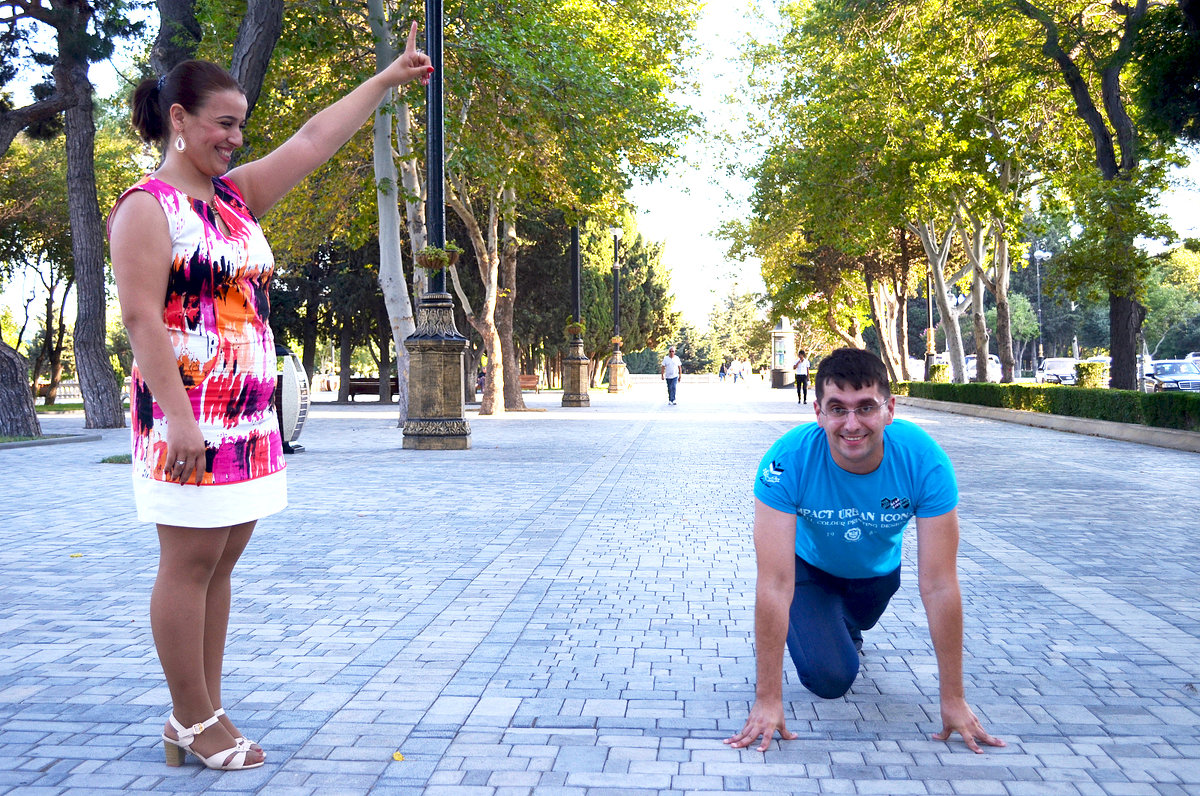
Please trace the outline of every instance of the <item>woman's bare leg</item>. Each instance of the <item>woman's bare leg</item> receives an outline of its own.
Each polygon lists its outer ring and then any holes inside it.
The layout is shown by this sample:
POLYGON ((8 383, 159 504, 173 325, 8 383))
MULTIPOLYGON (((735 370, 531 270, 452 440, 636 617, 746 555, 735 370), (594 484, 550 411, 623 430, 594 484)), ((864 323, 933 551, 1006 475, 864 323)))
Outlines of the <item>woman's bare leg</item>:
MULTIPOLYGON (((205 644, 207 631, 208 595, 210 586, 230 539, 231 528, 186 528, 159 524, 158 528, 160 541, 160 564, 150 604, 153 636, 171 695, 174 715, 181 724, 188 726, 208 720, 215 711, 207 686, 205 644)), ((233 736, 219 723, 196 737, 193 747, 197 753, 208 756, 234 746, 233 736)), ((248 763, 262 758, 260 754, 250 753, 248 763)), ((169 737, 178 737, 169 724, 166 732, 169 737)), ((226 623, 229 602, 226 598, 226 623)))
MULTIPOLYGON (((206 610, 204 634, 204 666, 206 685, 211 703, 214 709, 223 705, 221 691, 223 664, 231 602, 231 573, 250 539, 257 521, 252 521, 231 527, 227 542, 212 576, 206 598, 206 610)), ((220 723, 235 737, 243 737, 228 715, 223 716, 220 723)), ((260 750, 256 743, 254 749, 260 750)))

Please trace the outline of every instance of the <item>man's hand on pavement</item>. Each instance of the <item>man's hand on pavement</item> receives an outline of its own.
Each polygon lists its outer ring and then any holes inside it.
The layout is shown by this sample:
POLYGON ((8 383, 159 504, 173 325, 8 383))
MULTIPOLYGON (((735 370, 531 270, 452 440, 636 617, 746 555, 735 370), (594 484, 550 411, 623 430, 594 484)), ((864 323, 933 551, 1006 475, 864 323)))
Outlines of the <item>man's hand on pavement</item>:
POLYGON ((756 751, 767 752, 777 729, 783 740, 794 740, 799 736, 787 729, 781 701, 763 705, 757 699, 744 726, 740 732, 725 740, 725 743, 735 748, 744 748, 762 737, 762 742, 756 751))
POLYGON ((991 735, 983 728, 980 722, 963 698, 942 701, 941 711, 943 726, 941 732, 932 734, 933 738, 940 741, 948 741, 955 732, 960 733, 969 749, 977 753, 983 752, 979 745, 980 741, 989 746, 998 747, 1006 747, 1006 742, 991 735))

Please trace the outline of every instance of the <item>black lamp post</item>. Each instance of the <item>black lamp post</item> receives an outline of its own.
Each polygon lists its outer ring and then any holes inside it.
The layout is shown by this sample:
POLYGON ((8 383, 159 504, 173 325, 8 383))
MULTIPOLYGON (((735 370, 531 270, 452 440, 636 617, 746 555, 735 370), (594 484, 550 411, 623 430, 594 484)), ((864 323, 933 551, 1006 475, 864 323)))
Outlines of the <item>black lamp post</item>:
MULTIPOLYGON (((470 427, 464 416, 465 375, 463 371, 463 354, 468 342, 455 328, 452 297, 446 291, 445 268, 435 272, 416 307, 415 330, 405 343, 410 355, 409 412, 403 426, 405 449, 459 450, 470 448, 470 427)), ((443 0, 425 0, 425 27, 427 50, 433 70, 426 88, 427 107, 426 216, 428 246, 445 249, 443 55, 443 0)))
POLYGON ((622 387, 624 365, 621 352, 619 287, 619 244, 623 231, 620 227, 612 226, 609 231, 613 238, 613 322, 613 352, 609 367, 609 393, 621 392, 622 387))
POLYGON ((588 394, 588 386, 590 379, 590 361, 584 352, 584 346, 581 307, 581 269, 579 228, 577 224, 571 227, 570 261, 571 281, 571 301, 572 311, 570 323, 570 350, 562 360, 563 376, 563 390, 562 407, 583 407, 590 406, 590 398, 588 394))

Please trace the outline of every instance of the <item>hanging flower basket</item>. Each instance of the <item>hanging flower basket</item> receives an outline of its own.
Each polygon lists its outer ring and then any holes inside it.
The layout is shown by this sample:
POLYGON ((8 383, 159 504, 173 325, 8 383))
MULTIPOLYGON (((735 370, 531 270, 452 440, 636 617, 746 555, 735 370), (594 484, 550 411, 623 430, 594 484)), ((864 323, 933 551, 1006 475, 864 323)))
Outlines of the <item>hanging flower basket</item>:
POLYGON ((586 324, 583 320, 575 321, 573 316, 569 315, 564 328, 565 335, 569 338, 582 337, 586 332, 586 324))
POLYGON ((456 264, 463 250, 450 240, 444 248, 427 246, 416 253, 415 258, 418 265, 429 272, 432 276, 448 267, 456 264))

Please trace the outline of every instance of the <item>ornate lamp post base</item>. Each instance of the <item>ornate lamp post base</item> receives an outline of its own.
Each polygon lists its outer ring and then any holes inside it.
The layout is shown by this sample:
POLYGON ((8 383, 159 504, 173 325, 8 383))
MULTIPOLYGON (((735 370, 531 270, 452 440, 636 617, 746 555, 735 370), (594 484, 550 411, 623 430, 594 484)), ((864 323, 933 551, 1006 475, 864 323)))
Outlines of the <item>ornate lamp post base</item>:
POLYGON ((608 393, 618 393, 623 392, 626 388, 626 366, 623 360, 621 352, 618 350, 613 353, 608 365, 609 369, 608 374, 609 382, 608 393))
POLYGON ((432 293, 424 296, 417 310, 417 330, 404 342, 410 353, 409 414, 403 428, 403 448, 422 450, 461 450, 470 448, 470 427, 464 416, 464 381, 463 356, 468 342, 457 331, 454 325, 451 298, 448 293, 432 293))
POLYGON ((577 336, 571 341, 569 354, 564 358, 562 366, 563 392, 562 407, 590 407, 590 397, 588 393, 588 388, 590 381, 590 362, 584 352, 584 344, 582 338, 577 336))

